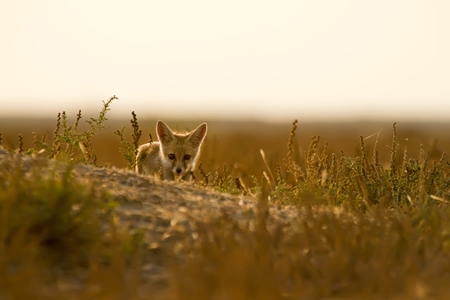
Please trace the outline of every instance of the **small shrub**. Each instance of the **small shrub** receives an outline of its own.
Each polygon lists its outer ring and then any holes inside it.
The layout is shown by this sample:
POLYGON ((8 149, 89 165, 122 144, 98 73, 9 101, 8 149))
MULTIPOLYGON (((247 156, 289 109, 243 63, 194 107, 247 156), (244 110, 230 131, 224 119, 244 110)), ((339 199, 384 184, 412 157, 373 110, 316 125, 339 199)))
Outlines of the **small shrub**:
MULTIPOLYGON (((139 141, 143 131, 139 129, 139 126, 135 112, 133 110, 132 114, 132 118, 130 122, 132 125, 133 130, 132 139, 132 143, 128 142, 124 136, 125 126, 121 130, 117 130, 113 133, 118 136, 121 144, 123 148, 119 148, 119 152, 120 152, 127 162, 127 168, 133 170, 135 169, 136 163, 137 150, 139 146, 139 141)), ((150 137, 150 143, 152 140, 151 135, 150 137)))
POLYGON ((87 122, 90 128, 85 131, 79 132, 79 122, 82 118, 81 114, 81 110, 78 112, 76 120, 72 126, 68 125, 66 112, 58 113, 56 127, 54 132, 52 145, 51 147, 39 145, 44 148, 49 148, 48 155, 51 158, 57 158, 63 161, 75 163, 82 162, 96 165, 97 161, 91 142, 92 137, 101 129, 105 128, 103 124, 107 120, 106 115, 110 108, 112 101, 118 99, 115 95, 108 100, 103 102, 103 107, 99 114, 98 118, 90 118, 87 122))

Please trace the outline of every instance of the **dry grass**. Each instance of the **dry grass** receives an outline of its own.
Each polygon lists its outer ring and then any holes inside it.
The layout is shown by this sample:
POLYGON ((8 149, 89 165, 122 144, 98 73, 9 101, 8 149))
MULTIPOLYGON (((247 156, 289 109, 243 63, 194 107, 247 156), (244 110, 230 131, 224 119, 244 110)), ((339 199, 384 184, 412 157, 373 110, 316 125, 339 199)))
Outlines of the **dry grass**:
MULTIPOLYGON (((139 238, 117 231, 108 196, 89 185, 81 186, 70 178, 70 169, 61 177, 53 177, 51 171, 41 177, 42 165, 33 166, 36 177, 24 178, 15 163, 3 163, 0 173, 0 211, 1 215, 0 268, 0 298, 11 299, 290 299, 449 299, 448 283, 450 272, 450 164, 442 149, 449 149, 450 137, 445 124, 424 125, 346 124, 262 124, 209 122, 209 132, 201 159, 203 174, 197 174, 197 184, 210 185, 223 192, 251 194, 259 201, 257 212, 244 220, 237 220, 225 213, 218 217, 194 221, 194 234, 185 237, 181 244, 183 256, 159 255, 171 276, 158 287, 140 289, 140 260, 157 254, 139 247, 139 238), (267 208, 274 205, 289 206, 296 217, 272 222, 267 208), (55 257, 63 264, 52 272, 71 272, 69 289, 49 271, 55 264, 55 257), (95 221, 100 218, 108 225, 101 230, 95 221), (74 216, 74 208, 86 207, 82 214, 74 216), (29 289, 22 288, 25 281, 29 289)), ((133 115, 131 128, 122 129, 122 145, 112 129, 123 128, 127 122, 113 121, 95 123, 97 127, 84 126, 77 115, 73 128, 65 125, 66 131, 58 139, 46 142, 39 136, 56 136, 59 131, 12 119, 1 124, 3 146, 25 153, 39 153, 38 145, 48 144, 47 153, 62 160, 133 167, 117 150, 127 142, 124 152, 133 153, 139 135, 145 137, 154 132, 154 121, 140 121, 133 115), (109 128, 89 136, 90 150, 98 160, 70 149, 86 136, 82 133, 104 125, 109 128), (25 132, 38 132, 32 140, 25 132)), ((175 123, 182 129, 195 127, 197 122, 175 123)))

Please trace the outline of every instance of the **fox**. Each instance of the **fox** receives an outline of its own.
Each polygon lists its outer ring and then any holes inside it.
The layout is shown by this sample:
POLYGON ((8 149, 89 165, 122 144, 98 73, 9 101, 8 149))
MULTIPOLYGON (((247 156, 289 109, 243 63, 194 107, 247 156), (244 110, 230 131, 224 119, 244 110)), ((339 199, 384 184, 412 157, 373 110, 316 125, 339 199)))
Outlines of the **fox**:
POLYGON ((159 141, 144 144, 139 146, 137 150, 135 171, 139 174, 146 175, 154 175, 161 171, 162 180, 175 180, 192 181, 193 173, 197 165, 200 154, 201 147, 207 133, 207 124, 203 123, 197 127, 194 131, 187 133, 180 133, 172 131, 163 121, 159 120, 156 124, 156 132, 159 141))

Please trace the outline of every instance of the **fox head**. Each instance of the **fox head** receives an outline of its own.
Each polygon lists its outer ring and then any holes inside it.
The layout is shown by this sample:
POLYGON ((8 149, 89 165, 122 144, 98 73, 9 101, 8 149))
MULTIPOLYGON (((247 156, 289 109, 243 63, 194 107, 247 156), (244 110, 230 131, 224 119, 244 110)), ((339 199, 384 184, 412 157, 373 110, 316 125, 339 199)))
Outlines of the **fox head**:
POLYGON ((162 163, 162 168, 167 177, 181 179, 185 179, 190 178, 190 174, 195 168, 200 152, 201 145, 207 133, 207 124, 203 123, 190 133, 184 134, 175 133, 162 121, 158 121, 156 127, 157 135, 160 142, 160 152, 162 163))

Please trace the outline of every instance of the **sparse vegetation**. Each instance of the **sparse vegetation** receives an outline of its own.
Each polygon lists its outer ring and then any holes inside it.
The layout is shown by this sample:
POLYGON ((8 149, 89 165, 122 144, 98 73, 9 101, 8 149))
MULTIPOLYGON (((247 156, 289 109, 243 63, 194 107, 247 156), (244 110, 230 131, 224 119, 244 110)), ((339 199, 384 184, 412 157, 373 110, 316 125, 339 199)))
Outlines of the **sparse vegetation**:
POLYGON ((132 113, 132 119, 130 120, 133 130, 132 139, 132 143, 128 142, 124 136, 125 126, 121 130, 117 130, 113 133, 118 136, 120 140, 122 147, 119 148, 119 151, 127 161, 127 167, 132 170, 134 170, 136 163, 136 159, 137 151, 139 144, 140 138, 142 134, 142 130, 140 130, 138 120, 137 122, 137 117, 134 111, 132 113))
MULTIPOLYGON (((62 160, 74 163, 81 162, 97 165, 97 158, 92 147, 91 138, 99 131, 104 128, 103 123, 107 120, 106 115, 110 108, 112 101, 118 99, 117 97, 113 96, 108 100, 103 102, 103 107, 99 114, 98 118, 90 118, 87 122, 90 128, 84 131, 79 132, 79 123, 82 117, 81 114, 81 109, 77 114, 75 122, 71 127, 68 123, 66 112, 58 113, 57 122, 53 137, 52 147, 48 146, 43 142, 38 145, 42 148, 40 150, 48 150, 49 153, 48 158, 58 158, 62 160)), ((36 149, 30 149, 29 152, 32 152, 36 149)))
MULTIPOLYGON (((216 216, 190 220, 191 233, 184 232, 173 248, 160 253, 156 242, 144 247, 142 242, 146 232, 137 225, 128 231, 118 225, 116 211, 118 204, 106 190, 98 188, 93 182, 82 182, 72 176, 72 168, 77 161, 97 165, 92 141, 103 125, 114 95, 104 106, 97 119, 89 119, 87 131, 80 131, 81 110, 70 127, 65 113, 59 114, 51 145, 33 132, 33 148, 24 149, 24 138, 20 136, 16 147, 0 158, 0 293, 8 299, 283 299, 447 299, 450 295, 448 284, 450 272, 450 163, 444 152, 438 151, 435 144, 428 151, 423 144, 412 150, 403 148, 396 123, 392 128, 392 141, 384 150, 378 133, 370 145, 362 135, 356 145, 340 145, 355 150, 355 155, 347 155, 344 151, 334 152, 331 145, 314 135, 306 150, 302 150, 296 137, 298 122, 293 122, 291 131, 287 133, 283 153, 272 153, 263 149, 244 158, 248 165, 217 162, 206 150, 195 177, 195 183, 201 190, 205 186, 224 193, 252 196, 256 209, 242 212, 243 218, 237 218, 225 210, 216 216), (144 261, 157 258, 170 275, 144 292, 140 286, 144 279, 139 275, 144 261), (61 289, 61 277, 77 288, 61 289), (42 153, 58 161, 44 159, 42 153), (33 155, 27 157, 12 152, 33 155), (30 289, 22 288, 25 281, 30 289)), ((131 122, 133 130, 130 143, 126 137, 126 128, 115 131, 122 146, 120 151, 131 170, 142 131, 133 111, 131 122)), ((5 129, 0 132, 0 143, 5 147, 5 129)), ((239 147, 235 144, 226 146, 226 151, 239 147)))

